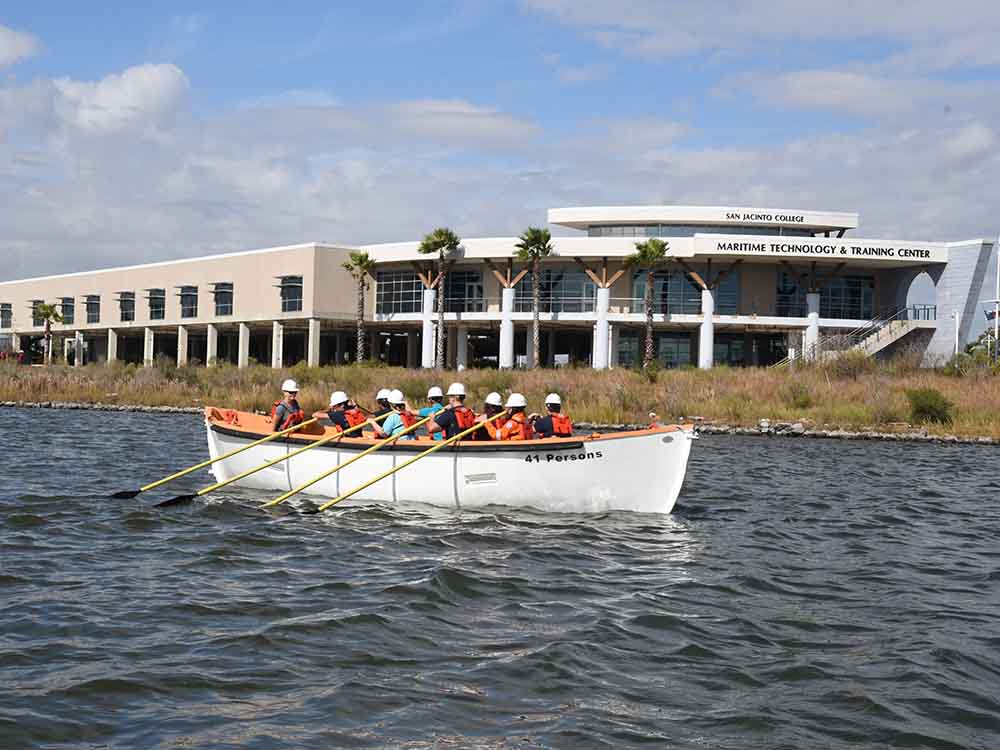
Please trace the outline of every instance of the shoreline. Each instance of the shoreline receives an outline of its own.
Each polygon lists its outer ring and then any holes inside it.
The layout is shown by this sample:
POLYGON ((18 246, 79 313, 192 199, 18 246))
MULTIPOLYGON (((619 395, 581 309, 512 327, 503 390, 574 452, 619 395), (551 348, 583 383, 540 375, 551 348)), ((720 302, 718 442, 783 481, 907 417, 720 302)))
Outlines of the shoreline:
MULTIPOLYGON (((930 434, 924 429, 901 432, 882 432, 874 430, 808 429, 800 422, 772 422, 767 419, 761 419, 757 427, 742 427, 719 423, 695 422, 695 432, 706 435, 726 435, 823 439, 975 445, 1000 445, 1000 440, 988 437, 961 437, 954 435, 940 435, 930 434)), ((0 401, 0 408, 77 410, 190 415, 203 413, 203 407, 128 405, 58 401, 0 401)), ((578 421, 576 428, 583 431, 605 432, 628 431, 646 428, 644 424, 598 424, 578 421)))

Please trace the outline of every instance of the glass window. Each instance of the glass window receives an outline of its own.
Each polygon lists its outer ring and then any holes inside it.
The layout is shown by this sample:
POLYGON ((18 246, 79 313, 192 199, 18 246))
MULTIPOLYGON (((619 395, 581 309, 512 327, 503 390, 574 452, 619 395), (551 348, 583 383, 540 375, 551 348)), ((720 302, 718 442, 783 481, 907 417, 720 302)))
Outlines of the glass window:
POLYGON ((777 275, 776 300, 775 314, 780 317, 805 317, 807 313, 806 292, 805 288, 800 286, 797 279, 786 271, 779 271, 777 275))
POLYGON ((807 229, 791 227, 746 226, 732 225, 700 225, 661 224, 657 225, 644 225, 594 226, 588 227, 588 236, 663 237, 690 237, 698 233, 773 236, 792 236, 809 237, 814 236, 814 232, 807 229))
POLYGON ((4 303, 0 305, 0 328, 12 328, 12 303, 4 303))
MULTIPOLYGON (((691 335, 682 333, 660 332, 654 332, 654 344, 657 360, 662 367, 673 368, 691 364, 691 335)), ((636 367, 641 366, 645 343, 645 332, 641 330, 623 330, 618 339, 618 361, 621 366, 630 367, 636 367)))
POLYGON ((413 313, 420 312, 422 307, 422 299, 423 285, 416 273, 412 271, 378 271, 376 277, 376 312, 380 314, 405 313, 413 313))
POLYGON ((233 283, 229 282, 219 282, 214 285, 215 316, 227 316, 233 314, 233 283))
MULTIPOLYGON (((695 284, 688 276, 685 271, 659 271, 654 274, 654 314, 689 314, 693 315, 701 313, 701 287, 695 284)), ((740 284, 738 271, 733 271, 726 276, 715 291, 715 313, 722 315, 736 315, 738 310, 740 284)), ((630 312, 637 313, 645 313, 645 295, 646 273, 638 270, 633 276, 633 301, 630 312)), ((694 269, 704 276, 708 271, 704 268, 694 269)))
POLYGON ((181 308, 181 318, 193 318, 198 316, 198 290, 197 286, 182 286, 179 293, 181 308))
POLYGON ((297 312, 302 310, 303 304, 303 276, 286 276, 280 277, 281 312, 297 312))
POLYGON ((150 320, 163 320, 165 317, 166 293, 166 289, 148 289, 149 313, 150 320))
POLYGON ((135 320, 135 292, 119 292, 120 318, 121 322, 131 322, 135 320))
POLYGON ((100 323, 100 295, 88 295, 86 298, 86 308, 87 324, 100 323))
POLYGON ((60 304, 61 309, 60 311, 64 324, 73 325, 75 321, 75 302, 73 297, 62 297, 60 304))
POLYGON ((39 327, 44 325, 44 321, 39 312, 40 305, 43 304, 43 300, 34 300, 31 302, 32 320, 32 325, 35 327, 39 327))
POLYGON ((744 362, 744 339, 743 335, 719 334, 714 340, 714 362, 720 365, 739 366, 743 366, 744 362))
POLYGON ((484 295, 482 275, 479 271, 452 271, 445 276, 445 311, 450 312, 482 312, 484 308, 484 295))
POLYGON ((873 318, 874 277, 867 275, 851 275, 834 278, 826 283, 820 293, 820 317, 827 318, 869 320, 873 318))
MULTIPOLYGON (((594 312, 596 307, 596 286, 584 272, 572 270, 544 269, 540 275, 540 312, 553 313, 571 313, 594 312)), ((533 303, 532 277, 529 272, 515 287, 515 312, 531 312, 533 303)))

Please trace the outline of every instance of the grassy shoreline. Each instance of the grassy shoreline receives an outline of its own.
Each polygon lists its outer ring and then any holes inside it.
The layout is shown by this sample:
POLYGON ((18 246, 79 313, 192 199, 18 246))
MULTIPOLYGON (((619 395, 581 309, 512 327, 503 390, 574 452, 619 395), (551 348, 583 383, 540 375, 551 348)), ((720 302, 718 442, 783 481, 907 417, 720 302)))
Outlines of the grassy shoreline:
POLYGON ((282 378, 294 377, 303 388, 299 398, 307 411, 325 407, 331 390, 343 389, 369 405, 378 387, 399 387, 414 406, 421 405, 428 387, 462 380, 477 406, 489 391, 525 393, 532 409, 540 410, 544 395, 554 390, 561 393, 572 417, 581 422, 623 424, 648 422, 648 413, 655 410, 665 422, 694 417, 739 427, 752 427, 764 418, 825 429, 903 431, 924 425, 930 434, 1000 438, 1000 377, 985 373, 956 377, 895 362, 854 361, 826 366, 779 370, 718 368, 708 371, 683 369, 644 374, 629 370, 545 369, 526 371, 467 370, 461 373, 368 366, 310 368, 300 364, 280 371, 257 365, 241 370, 231 366, 175 368, 163 362, 147 369, 125 364, 46 368, 0 364, 0 401, 59 401, 95 404, 198 407, 209 404, 248 410, 271 408, 282 378), (952 422, 922 424, 911 415, 907 390, 934 388, 952 403, 952 422))

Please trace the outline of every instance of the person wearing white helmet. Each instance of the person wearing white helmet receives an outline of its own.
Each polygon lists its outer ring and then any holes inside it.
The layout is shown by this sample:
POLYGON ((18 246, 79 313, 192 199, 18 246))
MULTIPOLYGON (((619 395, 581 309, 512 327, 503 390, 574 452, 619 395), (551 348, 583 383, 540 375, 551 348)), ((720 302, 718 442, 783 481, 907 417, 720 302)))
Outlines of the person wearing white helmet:
POLYGON ((482 427, 472 434, 472 438, 477 440, 489 441, 498 439, 499 428, 495 421, 487 422, 488 419, 500 413, 503 409, 503 400, 499 393, 495 392, 491 392, 486 398, 484 404, 484 413, 478 416, 476 420, 478 423, 482 423, 482 427))
POLYGON ((428 426, 428 433, 436 437, 437 433, 442 433, 445 438, 451 438, 475 425, 476 417, 475 413, 465 405, 466 391, 463 384, 457 382, 451 384, 447 391, 449 406, 435 416, 428 426))
MULTIPOLYGON (((427 417, 436 414, 445 408, 443 404, 444 394, 442 390, 439 386, 432 386, 428 391, 427 396, 428 406, 424 407, 419 410, 418 415, 421 418, 427 417)), ((433 434, 433 439, 438 440, 443 439, 443 432, 438 432, 433 434)))
MULTIPOLYGON (((408 407, 403 393, 399 389, 395 389, 390 392, 387 400, 392 408, 392 412, 384 421, 378 432, 380 437, 392 437, 400 434, 408 427, 412 426, 417 420, 408 407)), ((416 437, 411 433, 399 437, 403 440, 412 440, 416 437)))
POLYGON ((512 393, 507 400, 505 406, 509 413, 508 419, 500 427, 497 439, 505 441, 519 441, 532 439, 532 429, 525 411, 527 404, 526 398, 521 393, 512 393))
POLYGON ((330 408, 327 415, 332 425, 343 432, 369 421, 358 406, 352 402, 344 391, 336 391, 331 394, 330 403, 330 408))
POLYGON ((299 388, 296 382, 291 379, 286 379, 282 384, 281 389, 283 393, 283 398, 273 404, 271 415, 273 430, 275 432, 287 429, 304 421, 305 415, 297 400, 299 388))
POLYGON ((566 414, 562 413, 562 400, 558 393, 551 393, 545 398, 546 415, 542 416, 532 414, 529 418, 537 437, 545 438, 558 437, 571 437, 573 429, 572 421, 566 414))
POLYGON ((390 413, 392 410, 388 400, 391 390, 387 388, 380 388, 375 396, 376 408, 372 416, 377 417, 390 413))

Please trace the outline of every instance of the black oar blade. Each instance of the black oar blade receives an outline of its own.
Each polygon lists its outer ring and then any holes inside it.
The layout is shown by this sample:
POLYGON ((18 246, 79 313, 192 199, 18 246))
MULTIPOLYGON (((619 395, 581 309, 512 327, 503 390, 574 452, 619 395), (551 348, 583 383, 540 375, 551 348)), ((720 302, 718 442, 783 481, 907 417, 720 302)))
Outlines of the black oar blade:
POLYGON ((141 493, 141 490, 136 490, 132 491, 120 491, 110 495, 110 498, 115 499, 133 499, 141 493))
POLYGON ((189 502, 195 499, 199 495, 195 494, 182 494, 158 503, 153 506, 158 508, 171 506, 189 502))

